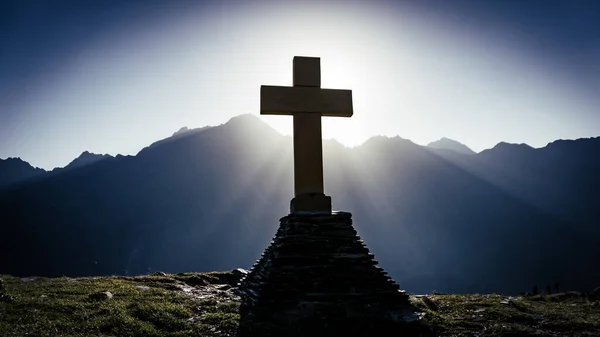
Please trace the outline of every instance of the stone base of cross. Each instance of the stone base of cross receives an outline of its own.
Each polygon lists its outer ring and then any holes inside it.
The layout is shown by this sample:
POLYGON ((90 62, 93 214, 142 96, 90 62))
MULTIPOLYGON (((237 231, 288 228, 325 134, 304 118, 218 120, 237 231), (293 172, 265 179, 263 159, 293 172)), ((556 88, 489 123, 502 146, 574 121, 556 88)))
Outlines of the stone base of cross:
POLYGON ((271 86, 261 86, 261 114, 272 115, 292 115, 294 125, 293 129, 294 147, 294 182, 295 196, 291 202, 291 213, 332 213, 331 198, 324 194, 321 116, 340 117, 351 117, 353 113, 351 90, 321 89, 320 59, 313 57, 294 57, 293 64, 293 87, 271 86))
POLYGON ((293 198, 290 203, 290 214, 300 214, 304 212, 315 213, 332 213, 332 204, 331 197, 323 194, 303 194, 305 195, 300 195, 293 198))
POLYGON ((408 296, 390 276, 381 268, 353 227, 351 213, 334 212, 330 214, 290 214, 280 219, 280 225, 271 243, 240 284, 237 291, 241 298, 238 337, 279 336, 293 337, 320 336, 334 337, 341 336, 365 337, 376 336, 424 336, 417 321, 416 308, 411 305, 408 296))

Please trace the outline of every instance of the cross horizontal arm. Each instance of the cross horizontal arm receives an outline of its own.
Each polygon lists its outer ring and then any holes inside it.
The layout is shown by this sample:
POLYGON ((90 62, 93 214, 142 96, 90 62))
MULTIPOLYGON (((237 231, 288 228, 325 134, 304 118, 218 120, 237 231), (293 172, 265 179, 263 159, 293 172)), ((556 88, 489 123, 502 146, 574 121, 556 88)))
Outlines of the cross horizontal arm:
POLYGON ((353 115, 352 98, 352 90, 324 89, 317 87, 301 87, 267 86, 263 85, 261 88, 261 105, 260 114, 267 115, 291 115, 299 113, 311 113, 318 114, 322 116, 345 117, 350 117, 353 115))

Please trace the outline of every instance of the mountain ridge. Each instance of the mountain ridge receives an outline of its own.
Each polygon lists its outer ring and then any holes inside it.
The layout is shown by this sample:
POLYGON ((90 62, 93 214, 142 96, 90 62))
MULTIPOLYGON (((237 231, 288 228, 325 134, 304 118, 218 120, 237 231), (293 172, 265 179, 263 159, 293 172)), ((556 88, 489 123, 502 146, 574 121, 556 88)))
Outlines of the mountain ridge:
MULTIPOLYGON (((574 139, 557 139, 548 143, 544 147, 535 148, 525 143, 510 143, 501 141, 492 147, 478 152, 473 151, 467 146, 455 140, 445 137, 443 137, 436 141, 431 142, 425 145, 418 145, 409 139, 403 138, 398 135, 394 136, 375 135, 369 138, 359 145, 352 147, 353 148, 360 147, 374 138, 379 139, 387 138, 392 139, 397 138, 408 141, 419 146, 427 147, 438 150, 450 150, 464 154, 473 154, 477 155, 482 153, 514 146, 523 149, 542 150, 549 147, 560 146, 556 144, 569 144, 573 142, 595 141, 600 140, 600 136, 594 137, 585 137, 574 139), (455 146, 465 147, 459 150, 455 146)), ((255 114, 247 113, 230 118, 227 122, 218 125, 193 128, 184 126, 174 132, 171 136, 158 140, 143 148, 134 155, 126 155, 118 154, 114 156, 107 154, 100 155, 84 150, 79 157, 74 158, 71 162, 63 167, 58 167, 48 170, 39 167, 35 167, 25 160, 19 157, 8 157, 4 159, 0 159, 0 163, 9 159, 17 159, 29 164, 32 168, 41 170, 47 172, 51 172, 54 170, 65 168, 86 153, 106 158, 111 157, 115 158, 136 156, 144 150, 154 146, 182 138, 184 138, 205 130, 226 125, 233 120, 234 122, 245 118, 249 121, 257 121, 271 130, 278 133, 275 129, 260 120, 255 114)), ((342 145, 344 144, 335 139, 324 139, 324 142, 334 141, 342 145)))
POLYGON ((38 176, 46 172, 46 171, 40 168, 34 167, 32 165, 18 157, 10 157, 6 159, 0 159, 0 189, 4 186, 6 186, 38 176))
MULTIPOLYGON (((324 165, 326 194, 333 196, 334 208, 352 212, 357 230, 385 269, 404 287, 412 291, 495 292, 512 293, 529 290, 534 283, 560 283, 572 289, 588 289, 600 276, 589 267, 599 257, 597 236, 591 235, 600 216, 595 207, 600 183, 596 177, 596 141, 586 141, 581 151, 532 150, 533 156, 516 156, 514 161, 506 161, 502 151, 490 151, 485 155, 459 156, 453 151, 434 151, 399 137, 379 137, 356 148, 349 148, 324 140, 324 165), (570 165, 554 165, 567 157, 570 165), (515 270, 510 274, 498 275, 498 270, 515 270)), ((71 275, 138 274, 157 269, 169 271, 202 270, 224 270, 230 267, 248 266, 264 249, 277 227, 276 220, 287 213, 293 192, 292 138, 281 135, 258 119, 245 117, 147 149, 134 156, 118 156, 12 188, 0 189, 0 217, 6 225, 0 229, 0 252, 8 257, 0 272, 16 274, 71 275)))

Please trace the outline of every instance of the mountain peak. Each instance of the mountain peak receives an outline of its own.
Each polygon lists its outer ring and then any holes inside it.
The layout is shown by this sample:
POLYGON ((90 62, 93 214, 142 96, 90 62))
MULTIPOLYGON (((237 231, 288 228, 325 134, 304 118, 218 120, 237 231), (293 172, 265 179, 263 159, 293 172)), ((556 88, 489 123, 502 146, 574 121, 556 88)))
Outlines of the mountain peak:
POLYGON ((45 170, 39 168, 35 168, 27 162, 18 157, 10 157, 5 159, 0 159, 0 186, 6 185, 25 180, 46 172, 45 170))
POLYGON ((0 164, 5 165, 5 167, 9 165, 13 167, 19 167, 23 168, 25 167, 30 168, 37 171, 45 171, 44 169, 37 167, 35 167, 28 162, 19 157, 8 157, 5 159, 1 159, 0 157, 0 164))
POLYGON ((269 135, 280 135, 276 130, 266 123, 255 114, 248 113, 233 117, 223 125, 226 128, 232 128, 235 130, 235 134, 243 134, 252 135, 252 137, 258 137, 265 138, 269 135))
POLYGON ((242 114, 231 118, 224 124, 227 125, 234 124, 249 123, 255 123, 259 122, 262 123, 262 122, 258 116, 254 114, 248 113, 244 114, 242 114))
POLYGON ((64 169, 69 169, 86 166, 90 164, 94 163, 100 160, 108 158, 112 158, 112 156, 105 154, 102 155, 93 153, 86 150, 81 153, 78 157, 69 163, 64 169))
POLYGON ((527 154, 531 151, 535 149, 527 144, 523 143, 519 144, 514 143, 510 143, 502 141, 500 142, 490 149, 487 149, 480 152, 480 155, 487 156, 493 156, 497 155, 504 156, 515 156, 515 155, 519 156, 527 154))
POLYGON ((457 141, 444 137, 427 145, 428 148, 450 150, 454 151, 458 153, 466 154, 471 155, 476 153, 465 145, 457 141))
POLYGON ((183 126, 185 127, 182 127, 177 131, 170 137, 159 141, 156 143, 166 140, 173 140, 182 137, 194 134, 207 129, 211 128, 211 126, 207 126, 196 128, 188 128, 187 126, 183 126))
POLYGON ((172 141, 186 137, 211 128, 211 126, 207 126, 196 128, 190 128, 186 126, 182 126, 179 130, 175 132, 169 137, 159 140, 140 150, 139 154, 145 151, 150 148, 153 148, 160 145, 168 143, 172 141))
POLYGON ((78 158, 83 158, 93 156, 97 156, 97 155, 93 153, 88 151, 89 150, 84 150, 86 151, 82 152, 78 158))
POLYGON ((5 159, 1 159, 0 157, 0 162, 6 162, 6 163, 10 162, 14 163, 21 162, 27 163, 19 157, 8 157, 5 159))
POLYGON ((182 127, 177 131, 173 133, 172 137, 174 137, 182 135, 190 132, 196 129, 190 129, 186 126, 185 126, 183 127, 182 127))
POLYGON ((547 144, 544 148, 547 149, 568 149, 573 147, 577 147, 582 148, 598 146, 600 143, 600 137, 589 137, 591 138, 567 139, 558 139, 547 144))
POLYGON ((528 150, 533 149, 532 147, 527 144, 523 143, 518 144, 516 143, 508 143, 504 141, 500 142, 492 148, 492 150, 505 149, 513 149, 528 150))

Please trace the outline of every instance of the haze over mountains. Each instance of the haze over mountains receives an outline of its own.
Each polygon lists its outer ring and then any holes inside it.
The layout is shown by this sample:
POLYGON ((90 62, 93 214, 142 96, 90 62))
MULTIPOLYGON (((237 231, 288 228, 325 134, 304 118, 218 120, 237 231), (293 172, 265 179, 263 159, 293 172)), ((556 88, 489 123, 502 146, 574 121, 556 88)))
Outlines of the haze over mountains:
MULTIPOLYGON (((600 225, 600 158, 600 138, 556 141, 541 149, 503 143, 477 154, 459 143, 446 138, 423 147, 401 138, 374 137, 359 147, 347 148, 335 141, 324 141, 325 188, 336 209, 352 212, 356 229, 384 268, 409 292, 493 292, 516 293, 558 282, 562 289, 588 290, 600 284, 600 225)), ((252 115, 242 115, 220 126, 178 131, 171 137, 154 143, 133 156, 101 156, 85 153, 63 169, 46 172, 17 159, 0 160, 0 272, 18 275, 67 276, 144 273, 159 270, 171 272, 221 270, 251 266, 274 235, 279 218, 287 214, 293 192, 292 137, 284 137, 252 115)))

